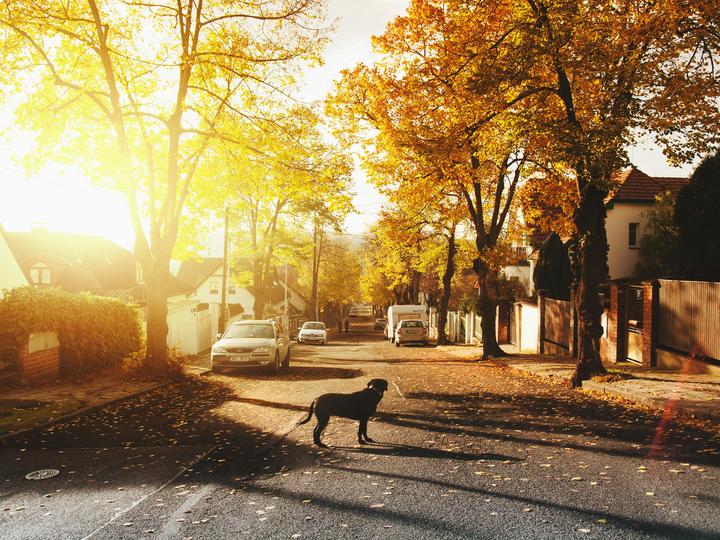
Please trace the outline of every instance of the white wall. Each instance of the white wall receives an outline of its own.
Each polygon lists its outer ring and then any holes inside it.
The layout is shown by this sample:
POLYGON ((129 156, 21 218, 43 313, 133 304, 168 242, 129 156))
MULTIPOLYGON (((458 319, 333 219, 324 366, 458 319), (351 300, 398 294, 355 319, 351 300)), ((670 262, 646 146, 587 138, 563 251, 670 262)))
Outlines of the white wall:
POLYGON ((167 343, 168 347, 172 349, 177 348, 180 353, 188 355, 198 353, 198 345, 197 341, 198 333, 195 309, 197 305, 197 300, 193 299, 187 299, 180 295, 168 299, 168 314, 167 318, 168 328, 167 343))
POLYGON ((520 266, 522 265, 515 265, 511 266, 504 266, 502 269, 507 278, 517 277, 524 287, 528 294, 532 294, 533 289, 532 272, 532 266, 528 265, 520 266))
POLYGON ((644 233, 647 220, 642 214, 643 211, 649 209, 650 205, 615 203, 613 208, 608 210, 606 224, 607 238, 609 247, 608 260, 610 279, 616 279, 631 276, 639 257, 639 249, 628 247, 628 235, 629 223, 639 223, 637 242, 638 247, 644 233))
POLYGON ((538 332, 539 317, 537 305, 524 302, 519 302, 515 304, 516 312, 516 321, 519 321, 519 342, 517 345, 519 351, 526 352, 537 352, 538 332))
POLYGON ((27 280, 10 249, 5 241, 4 235, 0 232, 0 298, 3 298, 3 289, 11 289, 16 287, 25 286, 29 284, 27 280))

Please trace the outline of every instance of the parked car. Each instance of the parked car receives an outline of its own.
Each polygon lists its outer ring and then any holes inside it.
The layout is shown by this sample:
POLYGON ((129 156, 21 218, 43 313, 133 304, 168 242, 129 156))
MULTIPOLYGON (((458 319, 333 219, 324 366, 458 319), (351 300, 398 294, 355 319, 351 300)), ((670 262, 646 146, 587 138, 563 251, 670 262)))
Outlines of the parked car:
POLYGON ((277 373, 280 367, 289 367, 290 361, 290 343, 286 332, 279 322, 271 320, 244 320, 232 324, 222 336, 218 335, 218 340, 213 346, 211 352, 211 363, 213 372, 224 368, 264 367, 273 373, 277 373))
POLYGON ((384 318, 376 318, 374 324, 374 329, 377 330, 384 330, 388 321, 384 318))
POLYGON ((424 345, 428 345, 428 332, 423 321, 419 319, 406 319, 399 322, 395 331, 395 343, 397 347, 410 343, 420 343, 424 345))
POLYGON ((325 325, 323 322, 315 321, 309 321, 304 323, 298 334, 298 343, 319 343, 323 345, 327 344, 327 330, 325 325))

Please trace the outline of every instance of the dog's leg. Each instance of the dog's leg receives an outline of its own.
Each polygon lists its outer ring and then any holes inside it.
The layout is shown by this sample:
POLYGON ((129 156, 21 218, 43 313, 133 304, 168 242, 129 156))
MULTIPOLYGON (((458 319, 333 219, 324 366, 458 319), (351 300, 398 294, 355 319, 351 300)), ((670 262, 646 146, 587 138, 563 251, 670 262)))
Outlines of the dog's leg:
POLYGON ((375 442, 367 434, 367 427, 368 419, 366 418, 360 420, 358 432, 358 440, 361 445, 367 442, 375 442))
POLYGON ((318 446, 324 448, 328 446, 321 442, 321 437, 322 433, 327 425, 329 421, 329 417, 316 415, 318 422, 313 432, 314 443, 318 446))

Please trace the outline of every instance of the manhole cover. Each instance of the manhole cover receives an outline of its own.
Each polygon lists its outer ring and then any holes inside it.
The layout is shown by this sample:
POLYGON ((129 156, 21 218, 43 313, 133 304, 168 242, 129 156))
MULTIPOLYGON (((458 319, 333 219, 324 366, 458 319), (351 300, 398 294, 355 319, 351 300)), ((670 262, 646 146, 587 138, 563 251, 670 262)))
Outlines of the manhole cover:
POLYGON ((25 475, 25 478, 29 480, 41 480, 50 478, 58 475, 60 471, 56 469, 44 469, 42 470, 34 471, 25 475))

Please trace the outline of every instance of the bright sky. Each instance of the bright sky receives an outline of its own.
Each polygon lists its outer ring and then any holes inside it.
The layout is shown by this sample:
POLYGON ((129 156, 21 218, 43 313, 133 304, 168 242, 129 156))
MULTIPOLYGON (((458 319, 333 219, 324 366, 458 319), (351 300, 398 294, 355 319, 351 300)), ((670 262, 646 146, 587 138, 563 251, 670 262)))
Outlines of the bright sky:
MULTIPOLYGON (((47 226, 51 231, 88 233, 107 237, 128 248, 133 246, 132 230, 125 203, 121 195, 94 187, 81 171, 68 167, 49 167, 30 177, 12 159, 13 152, 24 145, 24 138, 13 128, 11 119, 0 111, 0 219, 0 223, 8 231, 26 231, 37 225, 47 226)), ((303 99, 316 100, 324 98, 341 69, 372 60, 370 36, 382 33, 387 23, 405 10, 409 0, 329 0, 329 19, 339 18, 338 28, 325 54, 325 65, 308 73, 306 85, 302 93, 303 99)), ((355 203, 358 213, 347 218, 346 227, 348 233, 362 233, 374 221, 383 198, 367 183, 359 166, 354 174, 356 195, 355 203)), ((631 151, 631 161, 650 175, 667 176, 688 174, 691 168, 671 169, 658 151, 638 148, 631 151)))

